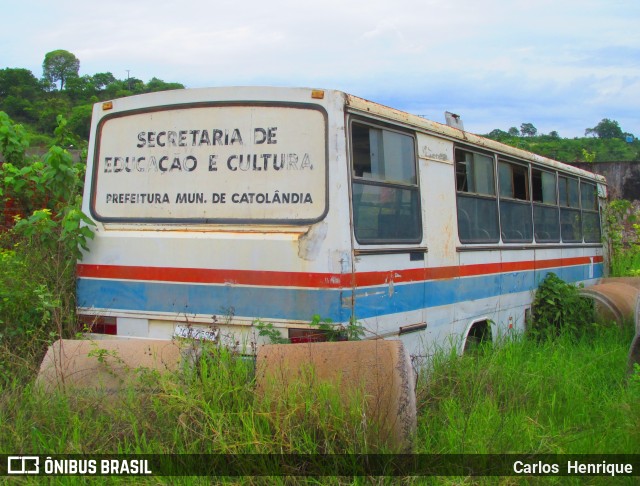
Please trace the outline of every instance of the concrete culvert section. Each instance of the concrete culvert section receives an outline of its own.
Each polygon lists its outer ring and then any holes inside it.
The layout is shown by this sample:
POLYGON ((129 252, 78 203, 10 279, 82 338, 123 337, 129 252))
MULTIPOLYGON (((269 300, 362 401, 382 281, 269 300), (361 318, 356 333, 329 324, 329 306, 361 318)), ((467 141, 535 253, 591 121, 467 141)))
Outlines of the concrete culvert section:
POLYGON ((634 319, 636 306, 636 302, 638 298, 640 285, 640 279, 634 278, 613 278, 611 279, 602 279, 601 283, 582 289, 578 292, 583 296, 588 297, 594 300, 596 304, 596 311, 599 317, 603 320, 614 321, 621 325, 634 319))
POLYGON ((596 303, 596 311, 602 320, 616 321, 620 326, 628 322, 633 322, 635 326, 635 335, 629 350, 627 364, 629 374, 633 373, 635 364, 640 364, 640 277, 616 277, 603 279, 601 283, 580 290, 580 294, 593 299, 596 303))
POLYGON ((361 413, 373 427, 368 430, 368 442, 374 447, 399 452, 408 452, 411 448, 411 441, 416 429, 416 413, 415 380, 409 357, 400 341, 389 340, 335 342, 274 345, 264 345, 258 349, 256 368, 256 390, 259 398, 277 408, 278 401, 291 387, 300 386, 311 390, 315 387, 328 384, 335 387, 344 406, 353 406, 354 397, 362 398, 360 405, 364 405, 361 413))
POLYGON ((183 352, 179 345, 172 341, 142 339, 84 340, 72 340, 62 339, 55 342, 49 347, 40 367, 36 383, 46 390, 74 388, 91 388, 111 392, 119 391, 134 380, 137 375, 136 371, 142 368, 161 371, 176 371, 180 366, 183 359, 183 352))
POLYGON ((629 350, 627 366, 629 375, 634 374, 634 365, 636 364, 640 365, 640 296, 636 302, 635 317, 635 336, 633 340, 629 350))

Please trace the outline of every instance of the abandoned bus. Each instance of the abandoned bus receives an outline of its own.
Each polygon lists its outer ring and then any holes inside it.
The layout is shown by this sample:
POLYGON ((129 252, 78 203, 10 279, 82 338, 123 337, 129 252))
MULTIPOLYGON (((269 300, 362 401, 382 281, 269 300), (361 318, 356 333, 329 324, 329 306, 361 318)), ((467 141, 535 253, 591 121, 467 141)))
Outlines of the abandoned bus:
POLYGON ((83 208, 95 223, 95 236, 77 269, 78 312, 93 331, 121 336, 165 339, 197 331, 216 339, 258 344, 267 339, 255 330, 258 322, 295 343, 322 339, 313 318, 364 330, 364 339, 398 337, 413 356, 424 356, 432 346, 454 343, 462 351, 469 340, 524 330, 535 289, 549 271, 569 282, 594 284, 604 273, 599 204, 606 195, 605 180, 594 174, 338 91, 282 88, 214 88, 170 91, 113 100, 94 106, 83 208))

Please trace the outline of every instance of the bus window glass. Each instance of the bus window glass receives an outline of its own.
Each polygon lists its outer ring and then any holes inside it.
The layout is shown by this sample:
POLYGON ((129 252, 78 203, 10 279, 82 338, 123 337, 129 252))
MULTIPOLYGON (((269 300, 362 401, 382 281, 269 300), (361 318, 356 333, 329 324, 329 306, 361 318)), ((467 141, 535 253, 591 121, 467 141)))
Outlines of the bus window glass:
POLYGON ((416 185, 416 174, 413 138, 406 135, 381 129, 371 128, 354 124, 353 129, 354 155, 354 175, 365 179, 395 183, 410 184, 416 185))
POLYGON ((560 176, 559 181, 560 207, 580 208, 580 200, 578 180, 576 179, 560 176))
POLYGON ((417 182, 416 161, 413 137, 406 134, 360 124, 352 123, 352 137, 353 183, 352 190, 355 237, 360 244, 384 243, 408 243, 421 241, 422 237, 419 196, 417 182))
POLYGON ((556 174, 551 172, 544 171, 536 169, 532 169, 532 196, 534 204, 533 212, 534 224, 534 235, 537 242, 547 243, 560 241, 560 229, 559 214, 557 203, 556 174))
POLYGON ((500 210, 500 216, 501 232, 503 241, 508 243, 515 242, 531 242, 533 238, 532 214, 529 193, 528 167, 516 164, 500 161, 498 165, 499 178, 500 210))
POLYGON ((499 241, 499 233, 497 200, 495 196, 495 179, 494 158, 485 155, 457 149, 455 153, 456 169, 457 201, 457 214, 459 238, 462 243, 495 243, 499 241))
POLYGON ((556 188, 556 177, 555 173, 540 170, 536 169, 532 169, 532 194, 534 202, 552 205, 557 205, 556 188))
POLYGON ((582 242, 582 227, 580 207, 580 201, 578 180, 560 175, 559 181, 560 216, 562 242, 582 242))
POLYGON ((528 172, 528 168, 524 166, 503 162, 499 162, 499 172, 500 197, 528 201, 529 197, 528 172))
POLYGON ((582 182, 581 185, 581 195, 582 209, 586 211, 598 211, 597 200, 596 186, 593 184, 582 182))
POLYGON ((582 182, 580 183, 582 208, 582 228, 585 242, 592 243, 596 243, 601 241, 600 219, 599 214, 597 200, 597 193, 596 186, 593 184, 582 182))
POLYGON ((491 157, 460 150, 456 152, 456 161, 457 191, 485 195, 495 195, 494 171, 493 160, 491 157))

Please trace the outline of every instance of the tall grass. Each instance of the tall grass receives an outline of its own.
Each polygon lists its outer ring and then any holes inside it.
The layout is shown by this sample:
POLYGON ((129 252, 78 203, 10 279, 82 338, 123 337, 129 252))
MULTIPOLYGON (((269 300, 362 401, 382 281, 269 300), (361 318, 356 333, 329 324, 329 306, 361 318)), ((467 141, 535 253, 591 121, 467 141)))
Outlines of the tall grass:
MULTIPOLYGON (((32 384, 16 381, 3 389, 0 398, 0 448, 2 453, 67 454, 127 453, 131 454, 348 453, 374 452, 363 438, 363 418, 356 407, 343 407, 335 389, 287 390, 276 399, 281 406, 275 408, 254 396, 253 363, 228 350, 213 347, 195 370, 161 376, 155 373, 142 373, 138 385, 117 396, 105 396, 95 392, 42 394, 32 384)), ((429 454, 541 453, 558 454, 637 453, 640 449, 640 374, 628 380, 625 374, 626 355, 632 335, 629 328, 603 327, 586 337, 563 335, 543 342, 517 338, 496 346, 485 346, 471 354, 460 357, 454 353, 438 352, 429 368, 420 372, 417 390, 419 410, 414 452, 429 454)))
POLYGON ((640 248, 634 245, 633 247, 628 248, 623 251, 617 251, 613 254, 610 267, 611 267, 610 273, 612 277, 625 277, 627 276, 640 277, 640 248))
MULTIPOLYGON (((48 188, 51 164, 21 164, 43 182, 26 186, 34 208, 41 208, 0 238, 0 454, 209 454, 278 453, 326 454, 380 452, 379 446, 366 440, 369 423, 356 399, 347 407, 332 387, 288 388, 276 397, 256 398, 253 363, 231 350, 220 347, 207 348, 197 366, 172 374, 140 373, 139 382, 117 395, 105 395, 95 391, 45 394, 32 384, 47 346, 58 337, 71 337, 75 331, 74 272, 77 249, 89 235, 79 223, 83 216, 71 206, 70 187, 80 188, 80 172, 58 151, 60 166, 72 169, 76 183, 59 185, 60 194, 30 194, 31 189, 48 188), (33 204, 41 200, 55 203, 53 213, 33 204)), ((602 327, 587 333, 551 333, 548 339, 514 339, 495 346, 486 346, 462 357, 442 350, 420 374, 417 391, 419 410, 414 452, 432 454, 489 453, 637 453, 640 449, 640 373, 626 378, 626 359, 632 328, 602 327)), ((627 275, 640 268, 640 251, 627 252, 613 231, 609 236, 613 248, 621 252, 614 257, 614 274, 627 275)), ((12 197, 22 195, 16 191, 24 177, 2 177, 3 184, 12 179, 12 197)), ((83 478, 64 478, 64 483, 84 483, 83 478)), ((361 481, 357 479, 331 479, 335 482, 361 481)), ((622 205, 613 217, 628 209, 622 205)), ((158 478, 151 478, 151 485, 162 481, 158 478)), ((470 482, 468 477, 453 482, 470 482)))
POLYGON ((563 334, 557 338, 535 343, 526 339, 516 339, 503 346, 485 348, 475 355, 460 357, 440 355, 433 363, 433 369, 423 379, 419 388, 421 408, 418 444, 424 446, 423 451, 446 453, 549 453, 557 454, 636 453, 640 450, 640 388, 637 382, 627 383, 625 376, 627 351, 632 337, 631 328, 602 327, 596 335, 579 337, 563 334))

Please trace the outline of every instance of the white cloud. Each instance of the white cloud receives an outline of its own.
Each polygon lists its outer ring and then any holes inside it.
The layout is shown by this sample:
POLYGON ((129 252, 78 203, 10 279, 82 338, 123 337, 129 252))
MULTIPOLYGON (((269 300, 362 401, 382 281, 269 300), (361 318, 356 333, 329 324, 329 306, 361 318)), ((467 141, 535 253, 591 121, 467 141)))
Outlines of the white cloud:
POLYGON ((24 0, 5 10, 0 41, 5 67, 26 67, 39 77, 45 53, 60 48, 73 52, 81 60, 81 75, 109 71, 121 79, 130 75, 145 80, 155 77, 193 87, 217 85, 267 84, 315 86, 341 89, 441 120, 444 108, 462 113, 467 129, 480 132, 530 122, 543 131, 556 130, 565 136, 579 135, 605 117, 619 120, 622 128, 640 135, 640 123, 635 115, 640 109, 640 31, 636 26, 640 11, 638 0, 573 0, 505 1, 371 0, 328 0, 315 4, 289 0, 236 0, 164 2, 145 0, 113 0, 109 2, 60 0, 56 2, 24 0))

